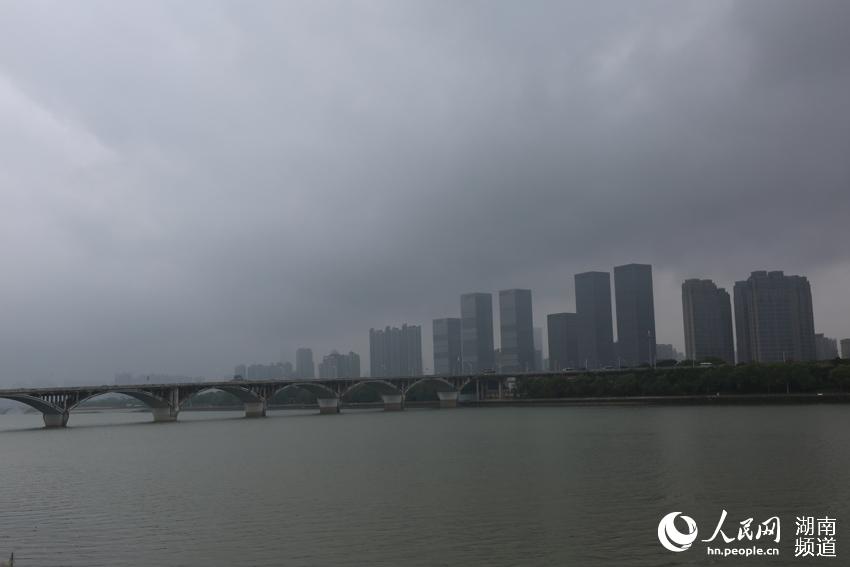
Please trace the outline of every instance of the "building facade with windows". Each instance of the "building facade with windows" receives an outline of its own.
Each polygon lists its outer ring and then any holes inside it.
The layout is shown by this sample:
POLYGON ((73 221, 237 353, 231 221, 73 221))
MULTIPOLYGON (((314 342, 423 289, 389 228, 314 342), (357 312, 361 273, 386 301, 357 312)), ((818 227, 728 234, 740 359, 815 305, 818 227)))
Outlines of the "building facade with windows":
POLYGON ((651 265, 639 264, 628 264, 614 267, 614 277, 617 323, 617 350, 621 366, 637 366, 645 364, 655 365, 656 359, 656 337, 652 270, 651 265))
POLYGON ((686 358, 697 362, 712 358, 720 359, 729 364, 735 364, 735 359, 731 304, 730 296, 725 289, 717 287, 713 281, 706 279, 688 279, 682 285, 683 320, 686 358))
POLYGON ((499 291, 500 325, 500 372, 527 372, 535 370, 535 353, 531 290, 525 289, 513 289, 499 291))
POLYGON ((598 368, 616 364, 613 335, 611 286, 610 273, 594 271, 574 275, 576 312, 578 328, 578 363, 576 368, 598 368))
POLYGON ((808 361, 816 359, 816 353, 811 290, 808 280, 801 276, 787 276, 781 271, 756 271, 746 280, 736 282, 734 288, 735 320, 737 355, 738 362, 763 362, 808 361))
POLYGON ((370 329, 370 377, 420 376, 423 372, 421 330, 420 326, 403 324, 400 328, 388 326, 384 329, 370 329))
POLYGON ((492 295, 488 293, 470 293, 461 295, 462 373, 472 373, 496 369, 494 345, 492 295))

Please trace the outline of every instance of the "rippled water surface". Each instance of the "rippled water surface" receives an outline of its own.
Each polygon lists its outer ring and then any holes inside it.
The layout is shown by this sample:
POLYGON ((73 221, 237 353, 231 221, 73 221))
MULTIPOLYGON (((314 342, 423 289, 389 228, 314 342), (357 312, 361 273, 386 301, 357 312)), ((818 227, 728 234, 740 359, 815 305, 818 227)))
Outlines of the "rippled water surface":
POLYGON ((682 553, 665 552, 655 536, 659 519, 670 511, 684 511, 699 523, 700 539, 710 537, 723 508, 729 512, 725 532, 735 535, 738 521, 781 516, 783 533, 779 558, 745 560, 748 565, 800 565, 794 554, 794 515, 829 515, 838 519, 837 566, 850 558, 850 407, 838 406, 470 408, 453 410, 349 411, 328 417, 308 412, 278 412, 264 419, 244 419, 233 413, 181 413, 179 423, 153 424, 146 413, 73 414, 67 430, 43 430, 40 415, 0 415, 0 556, 15 549, 18 566, 174 566, 457 565, 461 566, 739 564, 744 560, 707 558, 704 543, 682 553))

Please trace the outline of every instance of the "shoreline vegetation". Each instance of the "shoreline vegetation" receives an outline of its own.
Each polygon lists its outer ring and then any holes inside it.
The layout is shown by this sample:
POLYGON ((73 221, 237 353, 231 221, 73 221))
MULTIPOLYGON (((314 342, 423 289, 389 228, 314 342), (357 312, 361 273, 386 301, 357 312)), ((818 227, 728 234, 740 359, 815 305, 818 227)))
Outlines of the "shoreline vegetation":
POLYGON ((738 397, 744 399, 762 398, 768 400, 816 397, 840 398, 850 392, 850 360, 837 359, 832 361, 765 364, 756 363, 733 365, 689 366, 683 365, 637 368, 614 372, 589 372, 566 377, 557 375, 518 380, 516 397, 520 399, 573 399, 638 398, 651 399, 660 398, 697 399, 738 397))

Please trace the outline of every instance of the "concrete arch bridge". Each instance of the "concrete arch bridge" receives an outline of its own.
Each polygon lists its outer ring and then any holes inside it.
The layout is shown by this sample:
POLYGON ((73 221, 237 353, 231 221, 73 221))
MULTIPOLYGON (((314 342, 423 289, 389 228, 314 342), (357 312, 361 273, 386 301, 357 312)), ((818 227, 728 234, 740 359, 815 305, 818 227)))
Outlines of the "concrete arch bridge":
POLYGON ((461 390, 469 391, 475 397, 480 399, 482 390, 495 383, 501 396, 515 376, 484 374, 485 375, 359 378, 300 380, 204 382, 176 384, 105 385, 99 386, 43 388, 0 390, 0 397, 25 404, 41 412, 46 427, 63 427, 67 425, 71 411, 85 401, 98 396, 111 393, 127 395, 141 402, 149 408, 155 422, 176 421, 180 411, 186 402, 196 395, 212 390, 226 391, 243 403, 246 417, 265 417, 270 399, 289 388, 307 390, 316 396, 319 414, 339 413, 344 398, 359 388, 372 388, 380 393, 386 411, 403 410, 407 392, 427 383, 436 383, 441 408, 456 408, 461 390))

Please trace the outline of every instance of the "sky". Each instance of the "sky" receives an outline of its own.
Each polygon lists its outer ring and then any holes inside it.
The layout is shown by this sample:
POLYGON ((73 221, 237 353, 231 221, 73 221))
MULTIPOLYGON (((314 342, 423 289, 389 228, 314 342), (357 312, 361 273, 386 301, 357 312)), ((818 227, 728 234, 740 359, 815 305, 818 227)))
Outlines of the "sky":
POLYGON ((225 377, 240 363, 293 360, 296 347, 311 346, 318 357, 332 350, 359 352, 368 369, 368 329, 405 323, 423 325, 424 367, 431 368, 431 319, 459 315, 461 292, 532 288, 536 326, 545 326, 546 313, 574 310, 573 274, 633 262, 653 264, 658 342, 683 346, 680 285, 688 277, 710 278, 727 289, 754 270, 780 270, 810 278, 816 330, 837 338, 850 337, 850 3, 843 0, 548 2, 430 1, 128 2, 6 0, 0 8, 0 385, 111 383, 116 372, 225 377))

